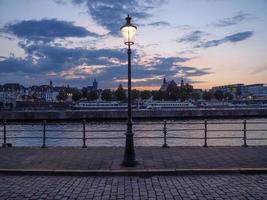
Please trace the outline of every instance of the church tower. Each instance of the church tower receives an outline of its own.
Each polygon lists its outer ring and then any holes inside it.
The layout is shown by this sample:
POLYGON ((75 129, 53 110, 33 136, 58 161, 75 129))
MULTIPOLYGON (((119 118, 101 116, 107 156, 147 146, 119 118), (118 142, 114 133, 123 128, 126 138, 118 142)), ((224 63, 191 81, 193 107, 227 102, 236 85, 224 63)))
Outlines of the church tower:
POLYGON ((181 82, 181 87, 184 87, 184 81, 182 77, 181 82))
POLYGON ((96 80, 96 78, 94 78, 93 85, 93 90, 97 90, 98 88, 98 84, 96 80))

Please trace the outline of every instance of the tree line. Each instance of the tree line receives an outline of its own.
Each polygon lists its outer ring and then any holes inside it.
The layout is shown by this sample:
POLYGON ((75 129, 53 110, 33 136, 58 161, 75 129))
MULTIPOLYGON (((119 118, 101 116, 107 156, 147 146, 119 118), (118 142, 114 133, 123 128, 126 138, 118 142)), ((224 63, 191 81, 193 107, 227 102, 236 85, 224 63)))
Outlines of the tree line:
MULTIPOLYGON (((225 100, 232 100, 234 96, 230 93, 224 93, 220 90, 214 91, 216 92, 206 91, 201 92, 198 90, 194 90, 193 85, 186 84, 183 86, 178 86, 175 84, 169 84, 166 91, 158 90, 153 91, 147 90, 140 91, 135 89, 132 90, 132 100, 137 100, 139 99, 144 100, 148 99, 152 97, 154 101, 155 100, 178 101, 176 100, 183 101, 192 100, 196 101, 202 99, 208 101, 212 99, 215 99, 220 101, 225 100)), ((88 91, 84 88, 82 91, 76 90, 71 91, 73 101, 78 101, 82 99, 86 99, 89 101, 94 101, 100 98, 101 100, 106 101, 127 101, 127 96, 126 91, 121 84, 120 84, 116 90, 107 89, 94 91, 88 91)), ((60 101, 65 101, 68 97, 67 92, 60 92, 56 98, 60 101)))

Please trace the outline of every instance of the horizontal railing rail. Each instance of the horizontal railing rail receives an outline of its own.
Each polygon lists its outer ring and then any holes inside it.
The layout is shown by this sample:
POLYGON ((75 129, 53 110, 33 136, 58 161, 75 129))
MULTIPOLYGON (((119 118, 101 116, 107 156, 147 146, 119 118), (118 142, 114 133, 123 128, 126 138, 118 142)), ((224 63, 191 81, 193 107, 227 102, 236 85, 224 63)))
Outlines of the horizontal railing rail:
MULTIPOLYGON (((168 147, 167 140, 170 139, 193 140, 203 140, 203 146, 207 148, 209 140, 223 140, 241 139, 243 142, 242 147, 248 147, 247 141, 266 141, 267 137, 247 137, 247 132, 260 132, 267 133, 267 129, 263 127, 258 128, 247 128, 248 124, 258 125, 267 124, 267 122, 261 121, 246 121, 246 120, 235 122, 217 122, 204 120, 203 122, 171 122, 163 121, 163 123, 155 122, 135 122, 134 132, 149 132, 162 133, 162 135, 144 136, 135 136, 135 139, 163 139, 163 147, 168 147), (211 133, 225 133, 223 132, 243 133, 239 136, 225 136, 211 135, 211 133), (219 129, 214 128, 213 125, 237 125, 240 127, 219 129), (190 136, 178 135, 188 131, 194 131, 203 136, 190 136), (155 125, 155 129, 143 128, 139 126, 145 126, 147 125, 155 125), (183 126, 190 126, 201 125, 201 127, 185 127, 183 126)), ((22 124, 16 123, 8 123, 4 120, 0 125, 0 130, 2 134, 0 138, 3 142, 1 147, 9 147, 13 145, 7 142, 7 140, 12 139, 39 139, 42 143, 42 148, 46 148, 47 140, 82 140, 82 148, 87 148, 87 140, 121 140, 126 138, 123 136, 114 136, 98 137, 88 135, 91 133, 123 133, 127 130, 122 129, 121 127, 117 129, 111 128, 113 129, 96 129, 95 127, 88 129, 89 124, 84 120, 80 123, 75 123, 81 126, 76 130, 56 129, 52 126, 61 126, 63 127, 67 125, 66 123, 47 123, 45 120, 41 123, 26 123, 22 124), (28 131, 30 130, 25 128, 30 126, 34 127, 38 129, 30 129, 33 135, 31 136, 9 135, 9 133, 20 133, 28 131), (53 136, 49 135, 59 131, 62 134, 67 133, 80 134, 79 136, 75 135, 71 136, 53 136), (22 127, 22 128, 15 127, 18 125, 22 127), (9 128, 10 125, 13 128, 9 128)), ((108 126, 115 125, 126 126, 120 123, 114 122, 116 123, 109 123, 108 126)))

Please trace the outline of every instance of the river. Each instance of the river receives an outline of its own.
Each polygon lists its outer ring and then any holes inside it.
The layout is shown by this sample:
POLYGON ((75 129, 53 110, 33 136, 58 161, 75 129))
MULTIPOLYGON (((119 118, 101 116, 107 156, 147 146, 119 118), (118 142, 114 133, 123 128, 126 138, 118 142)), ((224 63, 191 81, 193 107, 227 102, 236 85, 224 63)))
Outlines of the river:
MULTIPOLYGON (((208 130, 207 134, 208 138, 208 146, 241 146, 243 143, 243 138, 244 128, 243 119, 209 119, 207 123, 208 130), (241 137, 239 138, 231 138, 219 139, 214 137, 241 137)), ((125 121, 115 122, 99 121, 101 122, 87 122, 85 127, 87 140, 86 141, 87 146, 124 146, 125 140, 124 136, 126 128, 125 121), (96 138, 107 137, 123 137, 119 139, 115 138, 111 139, 92 139, 98 137, 96 138)), ((202 146, 204 143, 204 120, 167 120, 167 136, 176 137, 187 137, 191 139, 180 138, 167 138, 167 144, 170 146, 202 146), (192 139, 193 138, 201 138, 199 139, 192 139)), ((82 123, 74 122, 56 122, 46 124, 46 146, 82 146, 83 127, 82 123), (67 137, 68 139, 58 138, 60 137, 67 137)), ((6 127, 7 139, 7 143, 12 143, 13 146, 42 146, 43 126, 41 123, 22 123, 8 123, 6 127)), ((163 126, 164 122, 161 120, 148 120, 144 121, 138 121, 134 123, 133 128, 135 135, 135 146, 161 146, 163 143, 163 138, 136 138, 139 137, 163 137, 163 126)), ((267 145, 267 118, 251 118, 247 120, 247 145, 267 145), (261 138, 261 140, 253 140, 256 138, 261 138)), ((0 125, 0 140, 3 144, 3 125, 0 125)))

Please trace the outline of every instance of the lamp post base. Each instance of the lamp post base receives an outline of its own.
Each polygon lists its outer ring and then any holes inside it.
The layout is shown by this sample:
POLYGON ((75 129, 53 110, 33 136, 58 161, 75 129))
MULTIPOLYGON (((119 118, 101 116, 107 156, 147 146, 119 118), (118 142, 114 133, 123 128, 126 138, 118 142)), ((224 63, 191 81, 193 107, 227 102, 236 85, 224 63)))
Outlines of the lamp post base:
POLYGON ((125 134, 126 136, 126 141, 124 154, 124 158, 121 165, 127 167, 132 167, 136 166, 138 162, 136 161, 135 156, 134 142, 133 138, 132 125, 131 120, 129 123, 128 121, 127 133, 125 134))
POLYGON ((3 143, 2 146, 2 148, 7 148, 12 147, 12 144, 10 143, 3 143))
POLYGON ((123 162, 121 164, 122 166, 127 167, 134 167, 139 163, 135 160, 133 161, 131 160, 123 160, 123 162))

